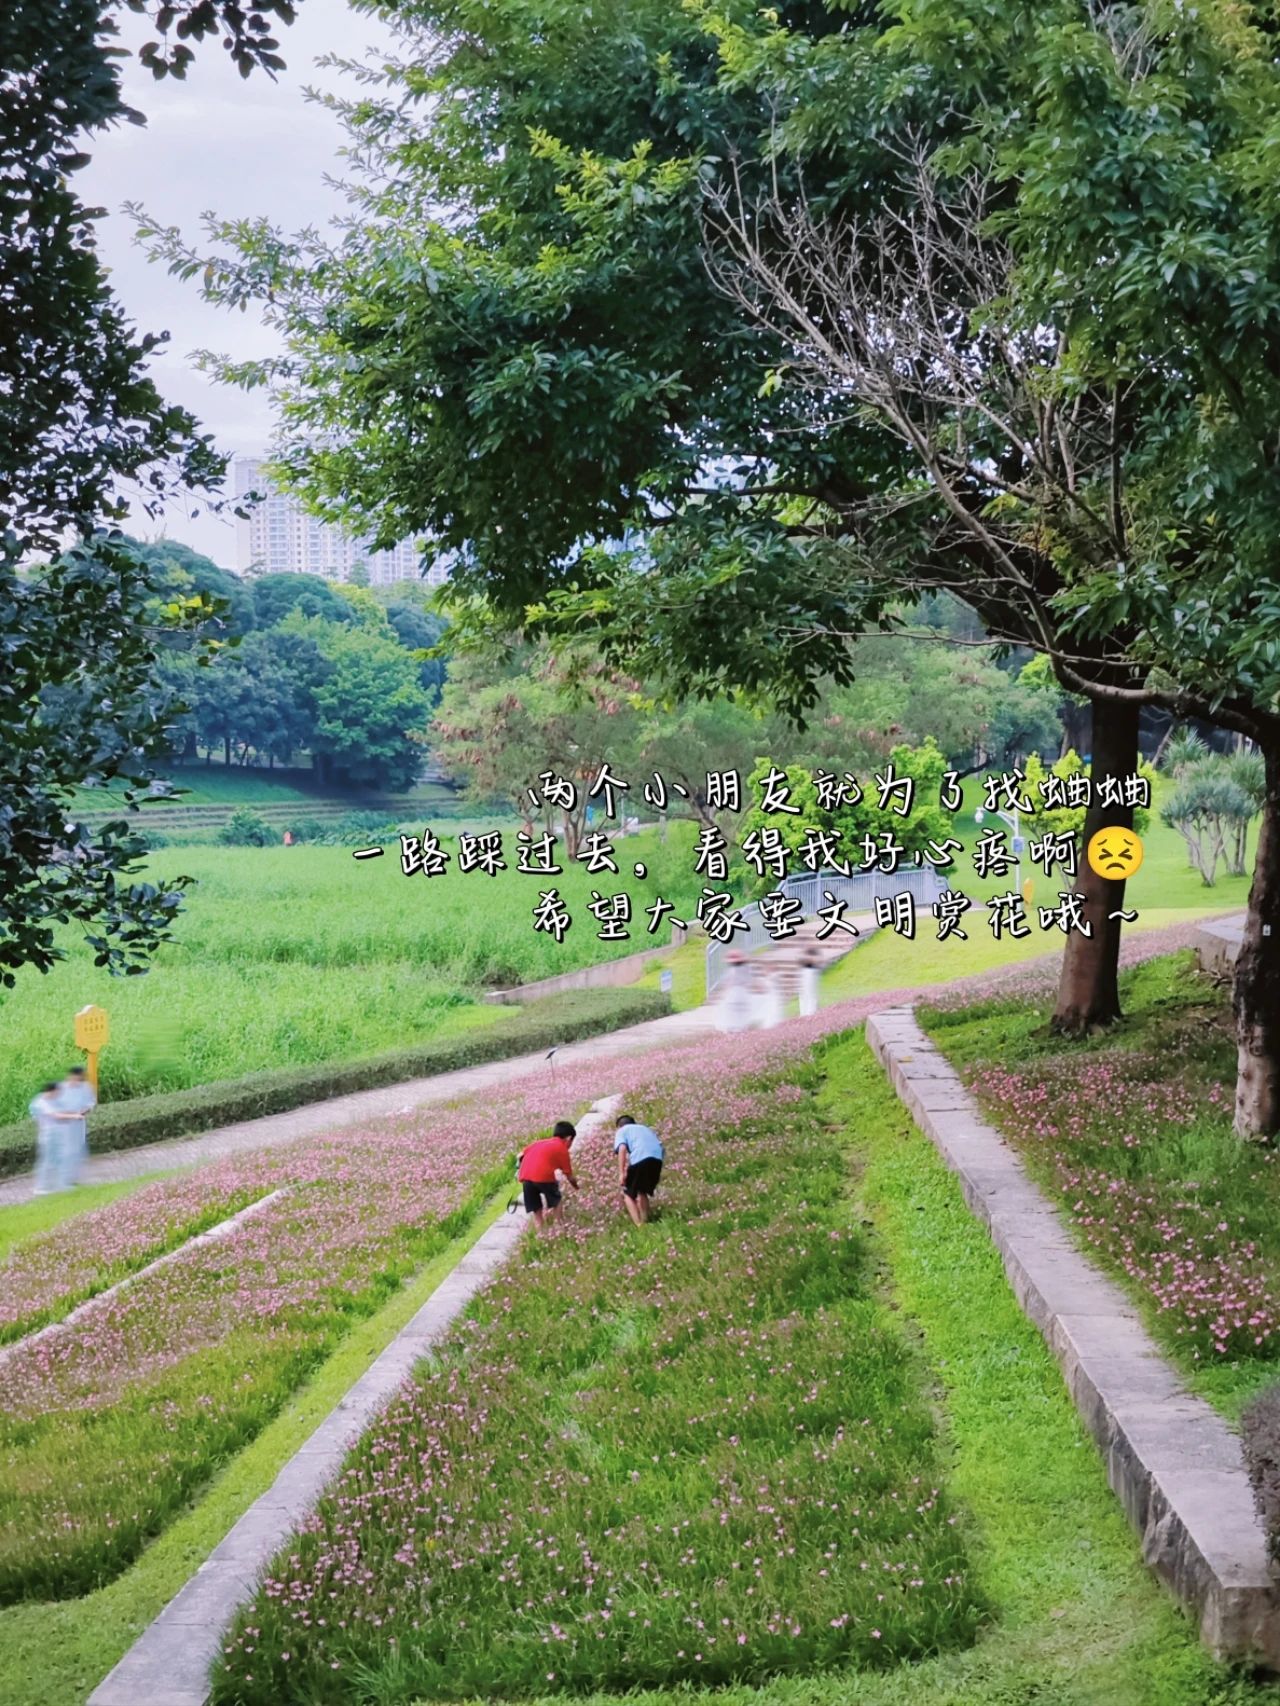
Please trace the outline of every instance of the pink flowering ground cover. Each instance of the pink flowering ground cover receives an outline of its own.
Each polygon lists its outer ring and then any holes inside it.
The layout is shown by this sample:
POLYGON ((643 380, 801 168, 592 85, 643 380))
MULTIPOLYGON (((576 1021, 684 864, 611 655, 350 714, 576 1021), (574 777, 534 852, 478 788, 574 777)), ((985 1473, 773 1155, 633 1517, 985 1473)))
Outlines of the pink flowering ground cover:
POLYGON ((954 1060, 988 1116, 1019 1149, 1040 1181, 1054 1193, 1080 1237, 1131 1290, 1167 1347, 1193 1369, 1209 1363, 1237 1371, 1240 1379, 1210 1375, 1206 1391, 1234 1409, 1232 1393, 1253 1387, 1280 1355, 1280 1166, 1272 1149, 1242 1144, 1231 1131, 1235 1058, 1227 1001, 1182 954, 1128 972, 1122 988, 1126 1019, 1112 1031, 1081 1044, 1047 1036, 1048 1001, 1009 1000, 928 1010, 922 1016, 941 1048, 954 1060))
POLYGON ((76 1305, 102 1291, 188 1239, 237 1213, 263 1193, 262 1186, 239 1177, 233 1168, 212 1167, 189 1178, 153 1183, 118 1201, 69 1219, 44 1233, 21 1240, 0 1263, 0 1344, 19 1338, 40 1325, 60 1318, 76 1305))
MULTIPOLYGON (((404 1280, 462 1230, 482 1203, 507 1179, 513 1151, 564 1109, 562 1088, 546 1076, 428 1113, 236 1159, 154 1187, 142 1226, 177 1224, 206 1188, 212 1201, 252 1200, 284 1185, 289 1190, 217 1243, 187 1250, 115 1295, 92 1301, 76 1322, 10 1346, 0 1374, 0 1602, 74 1595, 102 1585, 136 1557, 218 1466, 254 1436, 355 1320, 373 1311, 404 1280)), ((98 1215, 65 1226, 71 1245, 79 1228, 87 1272, 120 1246, 98 1215)))
POLYGON ((893 1317, 876 1297, 862 1227, 852 1215, 843 1140, 819 1119, 804 1056, 825 1027, 815 1020, 763 1038, 705 1040, 664 1060, 611 1064, 609 1089, 624 1089, 629 1111, 658 1125, 669 1148, 658 1220, 638 1230, 622 1215, 607 1138, 586 1141, 576 1163, 585 1183, 551 1235, 528 1238, 429 1365, 424 1365, 354 1450, 343 1472, 231 1630, 212 1678, 217 1706, 394 1702, 723 1683, 842 1666, 880 1667, 971 1641, 981 1615, 960 1531, 943 1489, 920 1373, 893 1317), (799 1082, 743 1082, 765 1056, 799 1082))

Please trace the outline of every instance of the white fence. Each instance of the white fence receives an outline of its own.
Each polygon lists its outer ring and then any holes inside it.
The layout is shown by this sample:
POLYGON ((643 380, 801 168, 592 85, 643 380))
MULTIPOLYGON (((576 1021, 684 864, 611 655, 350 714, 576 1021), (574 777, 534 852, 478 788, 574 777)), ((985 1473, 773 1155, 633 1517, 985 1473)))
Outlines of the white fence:
MULTIPOLYGON (((873 912, 875 900, 906 892, 913 894, 918 912, 927 912, 947 886, 932 865, 886 873, 878 870, 845 876, 833 872, 786 876, 778 886, 778 892, 799 901, 805 921, 817 918, 819 908, 831 901, 844 902, 847 917, 873 912)), ((752 954, 786 939, 769 933, 757 902, 739 909, 747 930, 735 932, 732 942, 710 942, 706 951, 706 993, 709 1000, 726 973, 729 952, 752 954)))

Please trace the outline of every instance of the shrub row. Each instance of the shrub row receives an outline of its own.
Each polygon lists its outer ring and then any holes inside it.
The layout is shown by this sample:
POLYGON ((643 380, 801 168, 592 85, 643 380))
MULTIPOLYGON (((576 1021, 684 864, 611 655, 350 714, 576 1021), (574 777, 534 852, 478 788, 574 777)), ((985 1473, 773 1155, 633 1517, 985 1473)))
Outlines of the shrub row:
MULTIPOLYGON (((505 1023, 366 1058, 263 1071, 236 1079, 104 1105, 90 1121, 90 1146, 94 1152, 114 1151, 198 1133, 225 1124, 290 1110, 314 1102, 419 1077, 430 1076, 565 1043, 662 1016, 670 1011, 670 998, 656 991, 623 988, 574 991, 523 1006, 505 1023)), ((0 1126, 0 1177, 19 1172, 34 1164, 34 1130, 30 1120, 0 1126)))

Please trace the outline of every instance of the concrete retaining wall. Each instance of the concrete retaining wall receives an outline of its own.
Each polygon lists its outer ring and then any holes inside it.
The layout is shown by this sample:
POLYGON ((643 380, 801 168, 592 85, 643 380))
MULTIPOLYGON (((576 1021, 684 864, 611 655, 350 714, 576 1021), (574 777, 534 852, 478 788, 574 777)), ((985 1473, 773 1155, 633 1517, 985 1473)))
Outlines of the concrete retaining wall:
POLYGON ((1217 1412, 1191 1392, 1158 1350, 1129 1299, 1076 1248, 1055 1209, 1029 1178, 1012 1148, 981 1117, 957 1074, 920 1028, 909 1007, 877 1014, 866 1023, 868 1040, 914 1119, 958 1177, 969 1208, 988 1226, 1020 1305, 1042 1333, 1059 1363, 1071 1397, 1104 1458, 1109 1480, 1141 1540, 1143 1558, 1195 1618, 1204 1641, 1216 1656, 1280 1669, 1280 1590, 1269 1566, 1266 1544, 1236 1436, 1217 1412))
POLYGON ((1207 973, 1230 976, 1241 947, 1245 919, 1242 915, 1208 921, 1198 926, 1195 935, 1195 946, 1201 968, 1207 973))

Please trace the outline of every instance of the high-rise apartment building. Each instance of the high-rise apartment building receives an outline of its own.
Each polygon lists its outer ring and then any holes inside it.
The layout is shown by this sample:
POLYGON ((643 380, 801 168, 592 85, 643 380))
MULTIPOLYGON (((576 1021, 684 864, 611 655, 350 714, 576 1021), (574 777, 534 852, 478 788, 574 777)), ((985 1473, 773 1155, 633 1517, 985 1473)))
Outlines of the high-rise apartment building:
POLYGON ((372 550, 366 542, 309 514, 297 499, 276 489, 259 459, 240 456, 233 459, 234 494, 238 500, 252 493, 264 494, 252 507, 248 519, 236 519, 238 571, 310 573, 334 580, 349 581, 358 564, 365 566, 370 584, 381 585, 404 580, 423 580, 427 585, 438 586, 449 578, 448 557, 441 555, 422 574, 423 551, 409 540, 387 550, 372 550))

